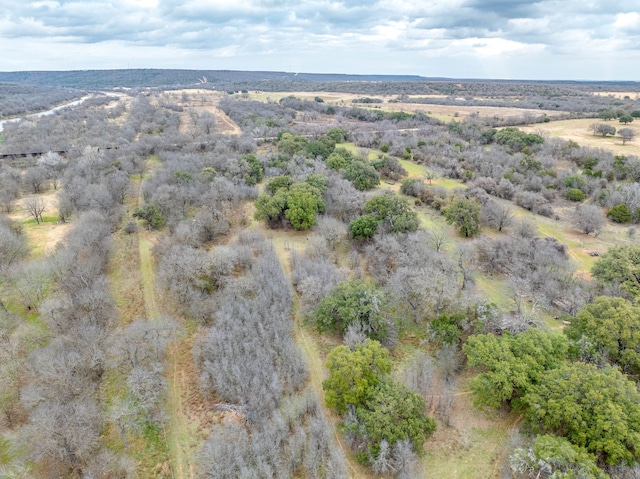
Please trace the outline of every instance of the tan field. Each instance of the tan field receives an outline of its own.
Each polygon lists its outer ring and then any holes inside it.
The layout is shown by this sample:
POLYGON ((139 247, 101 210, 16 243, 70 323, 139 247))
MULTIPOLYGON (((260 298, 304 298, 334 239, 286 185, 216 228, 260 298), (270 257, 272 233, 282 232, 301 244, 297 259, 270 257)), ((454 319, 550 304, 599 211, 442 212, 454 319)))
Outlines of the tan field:
POLYGON ((640 99, 640 93, 631 91, 629 92, 612 92, 606 91, 604 92, 593 92, 591 93, 597 96, 611 96, 615 98, 624 99, 628 98, 633 99, 640 99))
MULTIPOLYGON (((312 100, 317 97, 321 98, 327 103, 332 103, 344 106, 354 106, 395 111, 420 112, 429 114, 438 117, 452 118, 459 117, 465 117, 473 114, 477 114, 482 117, 501 117, 516 116, 528 113, 535 115, 545 114, 552 117, 559 112, 549 110, 527 109, 500 107, 466 106, 462 100, 459 105, 443 105, 408 103, 389 103, 389 100, 395 100, 398 95, 368 95, 345 93, 307 92, 280 92, 276 93, 270 92, 250 92, 246 98, 262 101, 277 101, 284 97, 291 96, 305 100, 312 100), (364 104, 352 103, 352 100, 364 97, 378 99, 384 103, 372 104, 364 104)), ((446 95, 411 95, 411 97, 430 98, 446 98, 446 95)))
POLYGON ((206 110, 213 114, 216 120, 216 130, 224 134, 240 135, 241 131, 237 124, 222 111, 218 107, 219 101, 225 93, 208 90, 193 90, 175 90, 166 92, 166 94, 172 101, 185 107, 185 111, 180 113, 180 132, 188 134, 193 125, 189 114, 189 110, 194 111, 200 114, 206 110), (188 98, 188 102, 182 102, 182 96, 185 92, 188 98))
MULTIPOLYGON (((558 137, 577 142, 580 146, 587 146, 601 148, 611 150, 614 154, 633 155, 640 155, 640 139, 637 138, 623 145, 620 137, 614 136, 601 137, 601 135, 595 136, 589 127, 591 124, 601 122, 603 120, 593 119, 580 119, 553 121, 526 127, 521 127, 521 129, 530 133, 538 133, 546 137, 558 137)), ((635 127, 633 122, 627 126, 615 121, 608 122, 617 129, 625 127, 635 129, 637 134, 640 133, 640 127, 635 127)))

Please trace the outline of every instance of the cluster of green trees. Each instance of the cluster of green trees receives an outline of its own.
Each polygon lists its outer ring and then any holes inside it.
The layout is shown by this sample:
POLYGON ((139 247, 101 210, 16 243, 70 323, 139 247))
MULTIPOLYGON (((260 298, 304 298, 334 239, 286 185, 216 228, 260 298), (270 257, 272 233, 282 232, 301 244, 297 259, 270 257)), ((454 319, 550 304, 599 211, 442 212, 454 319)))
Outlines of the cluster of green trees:
MULTIPOLYGON (((470 366, 484 369, 471 382, 476 405, 498 407, 506 403, 522 412, 534 432, 554 436, 539 436, 533 450, 534 457, 557 457, 555 466, 576 471, 587 468, 592 475, 565 477, 605 477, 603 472, 593 468, 609 465, 632 465, 640 460, 640 394, 633 380, 624 373, 636 376, 640 371, 640 308, 627 300, 614 297, 599 297, 581 310, 562 333, 532 329, 514 336, 508 333, 498 336, 487 334, 470 336, 463 347, 470 366), (541 452, 542 442, 547 452, 541 452)), ((520 451, 515 459, 522 466, 533 458, 520 451)))
POLYGON ((514 127, 506 127, 496 132, 492 140, 501 145, 505 145, 513 151, 522 151, 526 153, 532 151, 535 147, 544 143, 544 138, 537 134, 528 134, 514 127))
POLYGON ((350 222, 349 229, 352 238, 358 240, 369 239, 379 230, 387 232, 398 233, 417 230, 419 225, 419 220, 417 214, 412 208, 406 200, 394 194, 383 194, 372 198, 364 205, 364 214, 350 222))
POLYGON ((342 424, 347 434, 352 434, 363 439, 363 445, 356 452, 357 457, 365 463, 380 462, 388 447, 392 448, 402 441, 408 441, 411 445, 414 453, 419 454, 426 439, 434 433, 436 428, 435 421, 426 415, 424 399, 390 377, 392 363, 388 351, 376 341, 368 339, 351 349, 347 346, 338 346, 329 353, 326 364, 330 376, 323 382, 326 405, 342 415, 349 415, 342 424))
POLYGON ((316 214, 324 211, 326 204, 321 194, 327 189, 326 178, 319 174, 309 174, 304 182, 293 182, 289 176, 273 177, 266 186, 267 191, 259 196, 255 202, 255 219, 260 220, 266 220, 269 226, 273 228, 282 225, 285 218, 296 230, 307 230, 316 223, 316 214))
POLYGON ((287 131, 281 131, 278 135, 277 147, 279 151, 289 156, 298 155, 314 158, 319 157, 326 160, 334 150, 336 144, 344 141, 346 135, 343 129, 337 127, 331 129, 317 140, 309 141, 305 136, 293 134, 287 131))
POLYGON ((356 189, 362 191, 371 189, 380 184, 380 175, 374 166, 367 160, 358 156, 343 148, 338 148, 327 158, 326 163, 329 168, 342 172, 343 177, 352 182, 356 189))
POLYGON ((635 118, 640 118, 640 110, 635 110, 628 113, 627 111, 620 109, 603 109, 599 111, 599 117, 605 121, 614 119, 618 119, 620 123, 628 123, 632 122, 635 118))

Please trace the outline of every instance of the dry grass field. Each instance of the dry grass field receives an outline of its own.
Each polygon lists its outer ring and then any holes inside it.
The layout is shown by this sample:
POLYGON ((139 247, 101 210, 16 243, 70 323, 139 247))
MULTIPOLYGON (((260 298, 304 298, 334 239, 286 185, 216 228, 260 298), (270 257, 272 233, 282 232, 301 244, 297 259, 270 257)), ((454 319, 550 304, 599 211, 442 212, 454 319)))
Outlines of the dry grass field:
MULTIPOLYGON (((535 115, 546 114, 551 117, 558 114, 554 111, 534 109, 525 109, 501 107, 467 106, 461 100, 459 105, 444 105, 409 103, 390 103, 389 100, 395 100, 398 95, 363 95, 344 93, 307 92, 251 92, 244 96, 249 99, 261 101, 278 101, 284 97, 290 96, 311 101, 318 97, 323 99, 325 103, 336 104, 342 106, 354 106, 392 111, 420 112, 437 117, 445 121, 456 118, 462 118, 474 114, 484 117, 503 117, 516 116, 528 113, 535 115), (364 97, 382 100, 382 103, 370 104, 352 103, 353 100, 364 97)), ((415 95, 421 98, 447 98, 443 95, 415 95)))
POLYGON ((626 92, 602 91, 592 92, 593 95, 606 97, 609 96, 620 99, 633 99, 635 100, 640 99, 640 93, 632 91, 626 92))
POLYGON ((43 221, 38 225, 30 215, 23 204, 24 200, 16 202, 13 212, 8 216, 13 220, 23 225, 26 234, 34 257, 51 254, 55 249, 59 242, 63 240, 71 226, 69 223, 59 223, 57 217, 57 191, 52 190, 38 195, 38 197, 43 200, 45 207, 43 214, 43 221))
MULTIPOLYGON (((588 146, 606 149, 611 151, 615 154, 630 155, 640 155, 640 139, 636 139, 623 145, 620 137, 616 136, 611 136, 603 137, 600 135, 594 135, 590 128, 590 124, 603 122, 602 120, 590 118, 592 119, 580 119, 553 121, 520 128, 529 133, 537 133, 547 137, 557 137, 577 142, 580 146, 588 146)), ((628 125, 622 124, 616 121, 609 121, 608 124, 614 126, 617 130, 624 127, 635 129, 637 133, 640 133, 640 127, 635 126, 635 122, 628 125)))
POLYGON ((189 111, 193 111, 201 114, 205 111, 212 113, 216 120, 216 129, 224 134, 240 135, 241 131, 238 125, 221 110, 218 107, 219 101, 226 93, 217 92, 208 90, 190 90, 173 90, 166 92, 167 97, 172 101, 184 107, 184 111, 180 113, 180 132, 188 134, 193 125, 192 121, 189 115, 189 111), (186 95, 187 101, 183 101, 183 95, 186 95))

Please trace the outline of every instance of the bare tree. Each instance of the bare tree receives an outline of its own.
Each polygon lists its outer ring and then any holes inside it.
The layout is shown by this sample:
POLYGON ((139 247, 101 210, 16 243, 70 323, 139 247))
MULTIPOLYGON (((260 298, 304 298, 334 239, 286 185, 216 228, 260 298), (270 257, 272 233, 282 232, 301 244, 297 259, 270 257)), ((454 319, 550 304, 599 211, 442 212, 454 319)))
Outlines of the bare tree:
POLYGON ((483 206, 481 214, 484 221, 487 225, 497 228, 500 232, 502 229, 511 225, 514 217, 513 214, 509 208, 501 204, 496 201, 490 200, 483 206))
POLYGON ((432 248, 436 250, 436 252, 440 252, 443 248, 448 242, 448 237, 444 230, 440 229, 433 229, 429 231, 429 243, 432 248))
POLYGON ((585 234, 589 234, 593 233, 596 237, 606 224, 606 219, 604 216, 600 207, 593 205, 579 205, 574 211, 572 215, 572 221, 574 226, 585 234))
POLYGON ((44 167, 36 166, 27 170, 23 178, 24 183, 26 188, 30 189, 34 193, 32 194, 37 194, 41 192, 43 188, 48 176, 47 171, 44 167))
POLYGON ((636 134, 635 130, 631 128, 622 128, 618 130, 618 135, 622 138, 623 144, 624 145, 627 141, 631 141, 635 138, 635 134, 636 134))
POLYGON ((25 235, 14 230, 10 222, 0 218, 0 274, 7 268, 8 268, 18 260, 26 255, 28 251, 28 246, 25 235))
POLYGON ((371 467, 374 473, 380 475, 385 475, 390 473, 394 471, 392 456, 392 451, 390 446, 388 442, 383 439, 379 445, 379 451, 377 457, 370 457, 371 467))
POLYGON ((393 469, 395 472, 395 479, 409 479, 421 477, 424 477, 424 472, 421 465, 420 459, 414 451, 410 440, 406 439, 396 443, 393 449, 393 469))
POLYGON ((38 225, 42 220, 42 215, 45 210, 45 205, 43 199, 36 196, 32 196, 25 199, 23 204, 30 216, 32 216, 35 220, 38 225))

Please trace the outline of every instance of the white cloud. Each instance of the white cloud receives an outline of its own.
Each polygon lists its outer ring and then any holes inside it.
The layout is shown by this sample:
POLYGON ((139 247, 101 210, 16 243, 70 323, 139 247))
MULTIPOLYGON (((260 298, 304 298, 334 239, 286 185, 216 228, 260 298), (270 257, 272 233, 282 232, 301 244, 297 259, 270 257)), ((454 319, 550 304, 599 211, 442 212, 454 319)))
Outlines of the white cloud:
POLYGON ((280 70, 291 67, 300 71, 358 73, 395 73, 437 76, 499 76, 503 78, 622 78, 635 79, 640 67, 640 16, 635 6, 601 0, 539 0, 436 0, 428 1, 388 0, 160 0, 24 0, 8 3, 0 13, 0 40, 3 46, 3 70, 161 67, 280 70))
POLYGON ((621 13, 617 15, 613 26, 616 29, 626 31, 631 31, 637 34, 640 29, 640 14, 637 12, 630 12, 628 13, 621 13))

